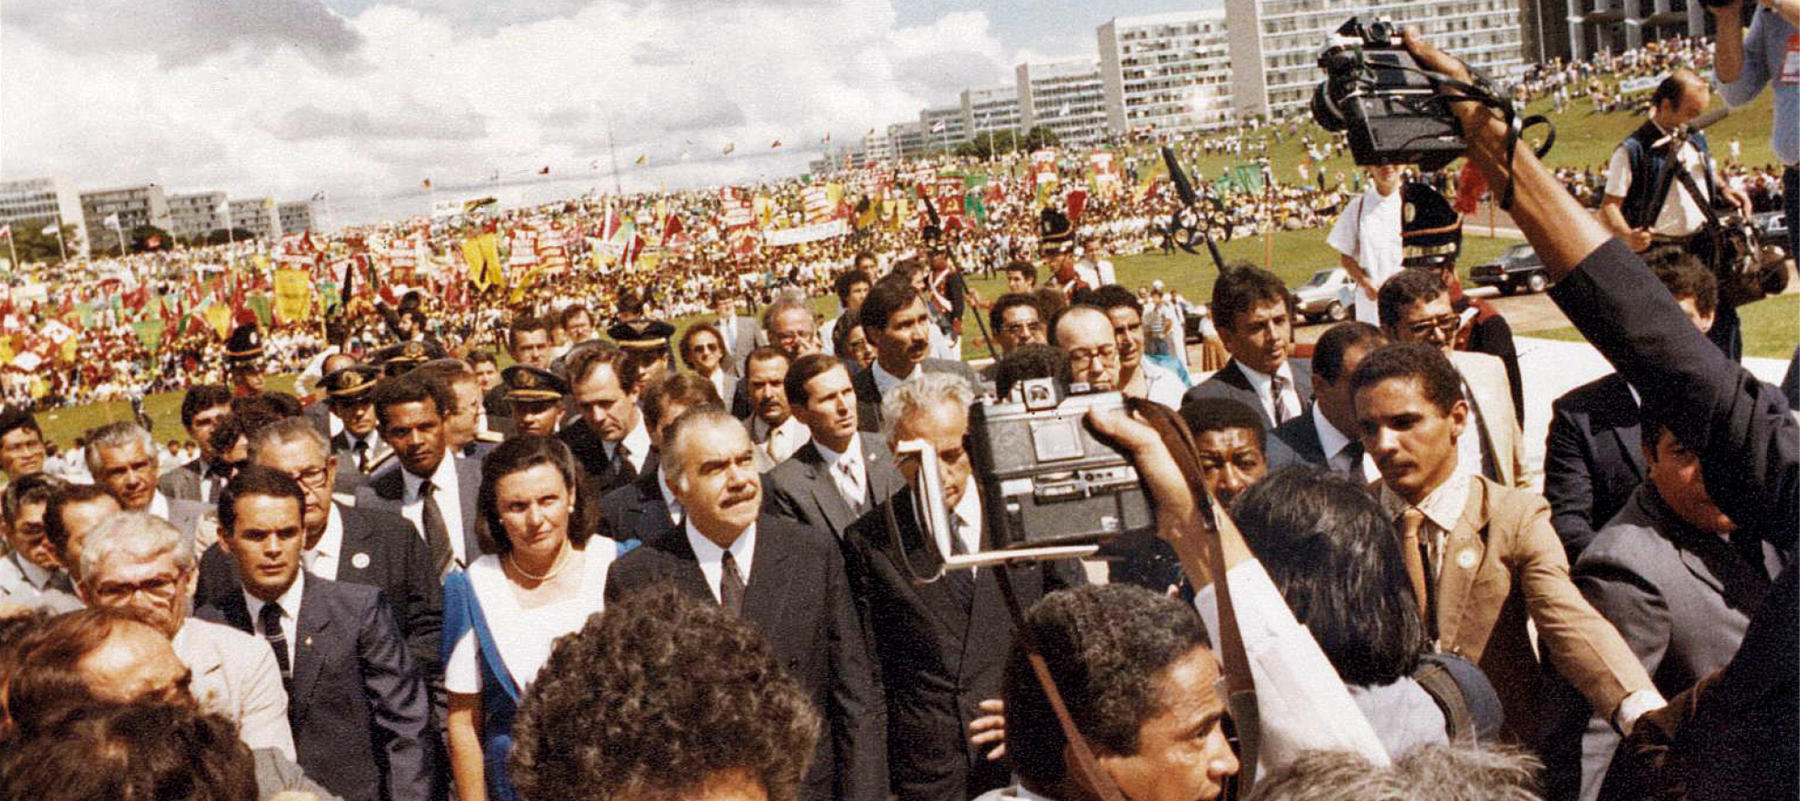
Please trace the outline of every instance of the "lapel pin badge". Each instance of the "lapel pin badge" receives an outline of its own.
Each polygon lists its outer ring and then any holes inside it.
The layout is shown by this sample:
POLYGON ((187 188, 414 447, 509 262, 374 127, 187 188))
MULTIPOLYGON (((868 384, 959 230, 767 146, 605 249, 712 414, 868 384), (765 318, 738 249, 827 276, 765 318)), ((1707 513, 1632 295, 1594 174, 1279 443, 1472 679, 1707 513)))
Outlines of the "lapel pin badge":
POLYGON ((307 647, 312 647, 314 640, 313 636, 307 636, 303 644, 307 647))
POLYGON ((1457 563, 1460 568, 1465 569, 1471 569, 1475 567, 1478 559, 1476 552, 1472 549, 1464 549, 1457 554, 1457 563))
POLYGON ((369 565, 371 560, 368 553, 360 552, 353 555, 351 559, 352 566, 357 569, 366 569, 369 565))

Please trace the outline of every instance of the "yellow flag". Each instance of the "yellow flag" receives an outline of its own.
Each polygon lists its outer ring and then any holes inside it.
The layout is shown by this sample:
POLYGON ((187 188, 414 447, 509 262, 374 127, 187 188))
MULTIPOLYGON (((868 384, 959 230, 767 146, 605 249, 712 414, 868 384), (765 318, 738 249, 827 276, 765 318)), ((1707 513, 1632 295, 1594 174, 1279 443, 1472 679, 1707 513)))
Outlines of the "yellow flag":
POLYGON ((274 273, 274 290, 275 296, 274 313, 277 320, 284 323, 289 323, 310 318, 312 311, 314 288, 307 271, 302 269, 279 269, 274 273))
POLYGON ((205 309, 205 316, 207 324, 222 338, 228 335, 231 325, 231 308, 224 304, 213 304, 205 309))

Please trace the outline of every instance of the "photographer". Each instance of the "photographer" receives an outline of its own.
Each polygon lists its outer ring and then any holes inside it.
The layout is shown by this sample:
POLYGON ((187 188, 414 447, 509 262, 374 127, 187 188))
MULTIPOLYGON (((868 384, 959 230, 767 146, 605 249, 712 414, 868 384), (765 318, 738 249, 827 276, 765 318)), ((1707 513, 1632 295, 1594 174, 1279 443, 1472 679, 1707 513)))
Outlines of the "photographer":
MULTIPOLYGON (((1662 417, 1678 441, 1698 455, 1708 496, 1746 533, 1745 542, 1763 539, 1791 554, 1800 525, 1800 427, 1777 390, 1764 385, 1713 347, 1685 318, 1672 297, 1623 241, 1614 241, 1524 145, 1512 139, 1506 123, 1481 103, 1462 100, 1450 104, 1467 142, 1469 157, 1493 186, 1503 187, 1512 196, 1511 214, 1557 284, 1550 295, 1572 322, 1641 394, 1645 407, 1670 411, 1662 417)), ((1645 783, 1664 788, 1689 779, 1688 789, 1709 797, 1770 797, 1793 792, 1794 749, 1782 747, 1778 756, 1746 743, 1793 743, 1795 736, 1796 642, 1791 613, 1796 573, 1791 566, 1777 581, 1732 664, 1649 717, 1655 726, 1625 748, 1663 749, 1645 783)), ((1466 83, 1467 68, 1408 30, 1405 45, 1425 68, 1466 83)))
MULTIPOLYGON (((1714 179, 1713 164, 1705 135, 1696 130, 1683 139, 1684 128, 1704 111, 1712 100, 1708 82, 1689 70, 1677 69, 1664 79, 1652 94, 1650 118, 1614 150, 1608 165, 1600 218, 1611 232, 1640 253, 1663 248, 1689 251, 1711 262, 1702 230, 1709 220, 1701 207, 1723 197, 1747 215, 1752 208, 1748 197, 1742 192, 1714 179), (1689 187, 1700 190, 1698 197, 1689 187)), ((1735 309, 1723 307, 1709 337, 1736 360, 1741 357, 1742 345, 1735 309)))

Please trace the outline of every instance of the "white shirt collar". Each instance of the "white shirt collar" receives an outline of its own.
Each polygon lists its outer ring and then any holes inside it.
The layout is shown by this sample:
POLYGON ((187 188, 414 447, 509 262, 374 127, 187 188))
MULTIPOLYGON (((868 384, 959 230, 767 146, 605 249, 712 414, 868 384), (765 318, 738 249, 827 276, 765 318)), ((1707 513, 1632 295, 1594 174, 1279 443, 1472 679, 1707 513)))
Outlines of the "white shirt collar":
POLYGON ((54 573, 45 569, 28 559, 21 553, 16 552, 9 555, 16 564, 24 579, 35 589, 41 591, 47 588, 49 584, 55 577, 54 573))
POLYGON ((151 515, 168 521, 170 513, 170 501, 159 489, 154 492, 152 500, 145 511, 151 515))
MULTIPOLYGON (((1429 493, 1417 507, 1424 515, 1426 520, 1444 532, 1452 531, 1465 510, 1470 493, 1471 475, 1459 467, 1450 477, 1429 493)), ((1380 492, 1382 505, 1393 515, 1398 515, 1412 505, 1394 493, 1384 480, 1380 492)))
MULTIPOLYGON (((713 591, 715 601, 721 601, 720 586, 723 574, 722 560, 725 550, 696 530, 690 518, 683 524, 685 535, 709 587, 713 591)), ((756 541, 756 525, 753 521, 738 537, 729 549, 742 579, 747 587, 751 579, 756 541)))
MULTIPOLYGON (((296 573, 295 579, 288 589, 274 601, 281 607, 283 619, 297 619, 297 614, 303 599, 303 587, 307 571, 301 570, 296 573)), ((253 626, 258 623, 260 612, 266 604, 245 590, 240 590, 243 594, 253 626)))
POLYGON ((328 519, 324 530, 315 546, 306 554, 309 558, 309 572, 314 572, 324 577, 335 579, 342 555, 344 532, 341 514, 334 503, 327 503, 328 519), (318 566, 322 563, 331 567, 328 575, 318 566))
POLYGON ((920 367, 915 364, 906 376, 898 377, 894 376, 883 368, 877 359, 872 366, 872 373, 878 394, 884 396, 894 387, 906 380, 918 374, 920 367))
POLYGON ((685 513, 680 501, 674 496, 667 482, 667 477, 659 463, 656 470, 656 482, 662 499, 672 519, 678 523, 685 523, 685 513))
POLYGON ((853 465, 862 462, 860 442, 854 434, 845 452, 835 451, 821 441, 814 438, 812 441, 828 469, 835 469, 840 460, 846 460, 853 465))
POLYGON ((981 502, 972 474, 966 481, 965 487, 959 502, 951 511, 951 523, 961 535, 964 548, 971 553, 981 550, 982 545, 981 538, 983 520, 981 502), (957 528, 957 521, 961 521, 961 526, 957 528))
MULTIPOLYGON (((449 490, 454 493, 456 480, 454 460, 447 452, 429 479, 433 484, 437 492, 449 490)), ((420 486, 426 479, 415 475, 403 467, 400 468, 403 478, 406 501, 418 501, 420 486)))
POLYGON ((1328 460, 1334 458, 1353 441, 1336 428, 1322 412, 1319 404, 1315 403, 1311 411, 1321 448, 1328 460))
POLYGON ((627 450, 626 459, 632 463, 634 471, 641 471, 650 449, 651 444, 641 412, 635 425, 620 442, 605 444, 609 459, 621 443, 627 450))
POLYGON ((1298 390, 1294 382, 1290 359, 1284 359, 1273 374, 1261 372, 1249 367, 1241 360, 1234 359, 1233 363, 1248 380, 1258 396, 1265 404, 1265 412, 1270 411, 1269 401, 1272 397, 1271 390, 1273 376, 1278 375, 1286 380, 1286 390, 1298 394, 1298 390))

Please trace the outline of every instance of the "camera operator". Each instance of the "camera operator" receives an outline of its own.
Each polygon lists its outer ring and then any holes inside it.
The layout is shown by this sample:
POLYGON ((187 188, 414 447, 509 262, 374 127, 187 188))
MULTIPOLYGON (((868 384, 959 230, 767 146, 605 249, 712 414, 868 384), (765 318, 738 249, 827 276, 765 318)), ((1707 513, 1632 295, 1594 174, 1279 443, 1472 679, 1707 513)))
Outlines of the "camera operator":
MULTIPOLYGON (((1719 352, 1684 316, 1672 297, 1623 241, 1612 241, 1606 228, 1590 216, 1530 150, 1512 138, 1505 122, 1481 103, 1460 99, 1449 104, 1464 133, 1469 157, 1494 187, 1506 187, 1512 198, 1511 213, 1556 284, 1550 295, 1571 321, 1641 394, 1645 408, 1669 410, 1663 418, 1678 441, 1698 455, 1708 496, 1746 533, 1745 543, 1764 539, 1791 555, 1800 526, 1800 427, 1777 390, 1762 384, 1719 352)), ((1771 797, 1792 791, 1796 760, 1791 748, 1776 755, 1746 744, 1795 741, 1796 645, 1792 616, 1796 571, 1790 566, 1776 582, 1731 665, 1649 717, 1655 725, 1635 745, 1662 751, 1652 759, 1656 784, 1691 779, 1690 789, 1708 797, 1771 797)), ((1408 30, 1405 46, 1424 66, 1461 82, 1470 80, 1467 68, 1408 30)))
MULTIPOLYGON (((1708 254, 1697 251, 1697 236, 1708 221, 1702 207, 1721 196, 1747 215, 1752 209, 1746 194, 1714 179, 1713 164, 1705 136, 1697 130, 1682 139, 1682 129, 1705 111, 1712 98, 1707 81, 1687 69, 1676 69, 1652 93, 1650 118, 1615 149, 1608 164, 1600 217, 1609 230, 1641 254, 1659 246, 1691 251, 1705 259, 1708 254), (1696 198, 1674 171, 1684 172, 1701 194, 1696 198)), ((1736 360, 1741 357, 1742 345, 1736 311, 1723 307, 1709 337, 1736 360)))

